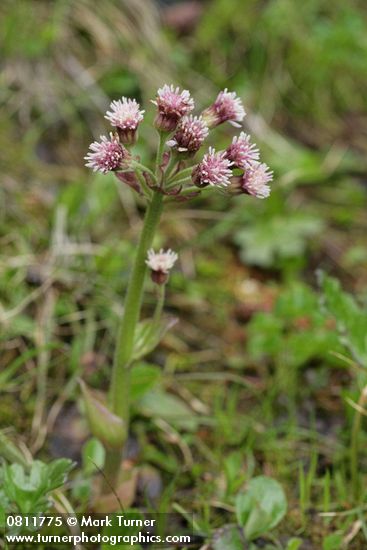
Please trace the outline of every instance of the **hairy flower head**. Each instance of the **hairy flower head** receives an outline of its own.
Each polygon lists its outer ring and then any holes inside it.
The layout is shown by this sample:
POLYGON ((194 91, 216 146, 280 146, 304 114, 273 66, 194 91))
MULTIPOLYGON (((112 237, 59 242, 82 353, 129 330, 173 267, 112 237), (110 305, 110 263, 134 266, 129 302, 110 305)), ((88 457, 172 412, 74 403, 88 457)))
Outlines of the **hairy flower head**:
POLYGON ((245 112, 241 99, 237 97, 236 92, 230 92, 226 89, 219 93, 214 103, 203 112, 203 117, 209 127, 214 127, 224 122, 229 121, 233 126, 240 127, 238 123, 242 121, 246 113, 245 112))
POLYGON ((168 145, 176 149, 180 152, 186 152, 193 154, 197 152, 208 135, 209 129, 200 115, 200 117, 189 115, 182 118, 179 123, 175 134, 172 139, 167 142, 168 145))
POLYGON ((170 132, 176 129, 179 120, 184 116, 190 113, 194 108, 194 100, 192 99, 188 90, 180 91, 180 88, 165 84, 162 88, 158 89, 156 100, 151 101, 158 107, 158 113, 155 120, 156 127, 160 130, 170 132))
POLYGON ((232 141, 231 145, 227 148, 226 152, 227 158, 231 160, 236 167, 243 169, 247 169, 251 167, 258 162, 259 156, 259 151, 255 144, 250 143, 251 137, 243 132, 241 132, 239 136, 235 136, 232 141))
POLYGON ((222 186, 227 187, 230 183, 230 178, 232 174, 231 168, 232 163, 226 156, 226 152, 216 152, 214 148, 210 147, 208 153, 204 155, 203 160, 193 169, 192 177, 194 184, 200 187, 204 187, 208 185, 217 186, 222 186))
POLYGON ((121 168, 123 162, 129 158, 129 153, 120 143, 118 137, 110 133, 110 137, 100 136, 100 141, 95 141, 89 146, 90 152, 84 157, 87 162, 86 166, 102 173, 106 173, 121 168))
POLYGON ((140 104, 134 99, 123 97, 119 100, 114 100, 110 105, 110 111, 107 111, 105 118, 111 122, 112 126, 117 128, 120 138, 123 143, 130 143, 134 141, 137 128, 140 122, 143 120, 144 110, 140 110, 140 104))
POLYGON ((265 163, 258 163, 250 169, 246 171, 242 178, 242 188, 244 192, 254 196, 262 199, 267 198, 270 194, 270 189, 269 184, 273 179, 273 173, 265 163))

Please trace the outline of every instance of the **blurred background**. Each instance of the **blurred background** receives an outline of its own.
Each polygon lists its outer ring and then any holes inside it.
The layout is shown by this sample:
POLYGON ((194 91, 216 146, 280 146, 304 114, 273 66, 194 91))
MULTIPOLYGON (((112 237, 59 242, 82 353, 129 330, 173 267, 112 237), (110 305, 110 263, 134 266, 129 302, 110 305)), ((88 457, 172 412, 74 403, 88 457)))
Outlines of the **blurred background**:
MULTIPOLYGON (((154 155, 156 135, 149 124, 155 113, 150 101, 158 87, 169 82, 192 90, 198 110, 208 106, 221 88, 237 91, 248 113, 244 123, 275 175, 270 200, 215 196, 169 207, 164 217, 156 244, 179 251, 180 263, 170 282, 167 309, 181 319, 149 361, 165 374, 159 384, 210 419, 202 425, 199 439, 193 432, 184 436, 198 462, 195 473, 180 482, 186 487, 201 487, 200 475, 213 461, 209 447, 217 448, 219 464, 240 445, 262 470, 290 482, 288 492, 294 494, 295 457, 308 463, 315 442, 307 430, 312 429, 331 438, 317 450, 321 476, 329 464, 344 460, 347 449, 340 444, 347 424, 343 392, 354 376, 330 350, 342 353, 333 322, 320 310, 315 270, 321 268, 340 279, 345 288, 367 303, 366 197, 367 191, 367 30, 365 0, 309 0, 300 3, 293 0, 106 0, 100 3, 93 0, 2 0, 0 7, 1 78, 0 83, 0 276, 1 376, 0 423, 33 452, 46 457, 64 454, 77 458, 85 433, 77 412, 77 377, 82 376, 92 385, 107 387, 117 320, 122 310, 122 301, 143 207, 128 188, 116 184, 112 175, 102 176, 86 170, 83 159, 90 142, 109 130, 103 116, 111 100, 126 96, 137 98, 147 111, 137 151, 147 163, 154 155)), ((154 412, 147 399, 146 408, 136 410, 136 432, 144 431, 144 458, 170 475, 180 461, 166 441, 158 444, 154 414, 161 419, 162 411, 154 412)), ((217 129, 218 146, 224 148, 234 133, 229 125, 217 129)), ((147 315, 154 302, 153 288, 149 286, 147 315)))

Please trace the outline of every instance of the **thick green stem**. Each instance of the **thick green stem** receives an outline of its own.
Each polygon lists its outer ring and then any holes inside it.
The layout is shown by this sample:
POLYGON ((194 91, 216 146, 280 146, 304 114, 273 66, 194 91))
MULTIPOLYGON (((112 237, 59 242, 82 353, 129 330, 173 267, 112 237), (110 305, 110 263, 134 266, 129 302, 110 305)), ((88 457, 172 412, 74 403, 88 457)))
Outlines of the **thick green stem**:
POLYGON ((147 252, 152 243, 154 234, 162 212, 163 196, 160 192, 155 192, 145 214, 144 223, 136 253, 135 260, 131 274, 126 296, 124 314, 119 329, 116 347, 110 391, 110 401, 113 412, 122 418, 125 424, 127 430, 129 419, 129 412, 130 376, 129 369, 133 351, 136 326, 138 322, 141 308, 144 281, 146 272, 146 263, 147 252))

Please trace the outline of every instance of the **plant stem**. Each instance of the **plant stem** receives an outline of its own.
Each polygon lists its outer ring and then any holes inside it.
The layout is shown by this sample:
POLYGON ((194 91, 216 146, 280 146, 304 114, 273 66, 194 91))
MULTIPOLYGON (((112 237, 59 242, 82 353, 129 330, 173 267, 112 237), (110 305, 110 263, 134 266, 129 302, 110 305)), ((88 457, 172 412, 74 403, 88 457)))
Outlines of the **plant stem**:
POLYGON ((165 284, 161 285, 157 285, 158 287, 158 295, 156 307, 154 313, 153 319, 153 323, 154 327, 158 327, 162 314, 164 304, 165 296, 165 284))
POLYGON ((135 160, 133 160, 132 164, 134 165, 132 166, 138 169, 143 173, 143 172, 147 172, 152 178, 155 183, 155 176, 154 174, 149 168, 135 160))
POLYGON ((353 496, 356 502, 358 501, 360 490, 358 470, 359 437, 361 424, 362 414, 361 410, 363 409, 367 402, 367 386, 365 386, 361 393, 360 397, 358 401, 358 407, 355 412, 352 430, 351 442, 350 455, 350 465, 352 485, 353 496))
POLYGON ((160 168, 162 160, 165 143, 165 138, 169 135, 165 132, 160 132, 162 131, 158 132, 159 136, 158 149, 157 147, 156 162, 155 174, 157 181, 159 177, 160 168))
POLYGON ((135 172, 143 191, 144 192, 147 199, 150 200, 152 196, 152 190, 148 185, 143 175, 139 169, 137 169, 136 172, 135 172))
POLYGON ((119 329, 113 367, 112 380, 110 390, 110 400, 113 412, 119 416, 125 423, 125 430, 127 430, 129 419, 129 410, 130 376, 129 369, 133 351, 135 331, 139 318, 141 307, 144 281, 146 272, 146 262, 147 252, 152 243, 154 234, 162 212, 163 196, 160 192, 155 192, 145 214, 144 223, 136 253, 135 259, 127 290, 124 312, 119 329))
POLYGON ((190 178, 193 170, 193 167, 191 166, 189 167, 184 169, 179 172, 172 177, 169 178, 168 181, 169 184, 176 182, 177 179, 180 179, 184 177, 190 178))

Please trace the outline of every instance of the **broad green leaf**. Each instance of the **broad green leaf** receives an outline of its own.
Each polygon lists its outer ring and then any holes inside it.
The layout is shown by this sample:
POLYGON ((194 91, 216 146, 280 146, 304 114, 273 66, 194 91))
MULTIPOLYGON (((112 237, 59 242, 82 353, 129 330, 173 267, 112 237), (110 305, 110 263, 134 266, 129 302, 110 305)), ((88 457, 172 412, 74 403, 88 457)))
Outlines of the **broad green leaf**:
POLYGON ((53 490, 61 486, 65 483, 67 475, 73 466, 72 460, 66 459, 59 459, 47 464, 37 460, 32 462, 28 474, 21 464, 3 465, 3 485, 4 493, 11 503, 15 504, 19 511, 24 514, 31 513, 47 509, 47 496, 53 490))
POLYGON ((285 550, 299 550, 301 547, 303 541, 299 538, 293 538, 288 541, 288 542, 285 550))
POLYGON ((240 230, 235 235, 235 241, 241 248, 240 255, 241 259, 247 264, 252 264, 269 267, 277 263, 278 260, 296 257, 304 253, 308 242, 311 237, 319 233, 322 229, 322 223, 320 219, 312 216, 300 213, 295 213, 284 216, 274 216, 267 219, 262 217, 260 221, 250 226, 240 230))
POLYGON ((245 541, 244 535, 242 530, 239 526, 235 525, 228 525, 216 531, 214 535, 212 540, 211 547, 215 550, 244 550, 249 549, 249 545, 245 541))
POLYGON ((95 472, 96 467, 102 469, 105 461, 105 450, 102 444, 97 438, 92 438, 87 441, 83 447, 82 451, 83 469, 85 474, 89 475, 95 472))
POLYGON ((287 510, 287 501, 283 490, 280 484, 274 479, 264 476, 259 476, 250 480, 244 493, 238 493, 236 501, 236 513, 239 524, 244 527, 244 532, 247 539, 252 540, 266 533, 275 527, 283 518, 287 510))
POLYGON ((131 399, 135 400, 141 397, 145 393, 149 390, 153 388, 161 378, 161 370, 158 366, 141 363, 134 366, 131 370, 131 386, 130 390, 131 394, 131 399))
POLYGON ((303 284, 293 283, 281 292, 271 313, 257 312, 249 322, 247 331, 248 337, 247 350, 251 357, 258 361, 265 357, 277 364, 281 364, 291 368, 297 368, 307 363, 310 359, 327 357, 330 362, 330 351, 342 351, 342 347, 335 331, 328 326, 327 321, 331 317, 320 311, 318 295, 309 287, 303 284))
POLYGON ((137 403, 138 410, 144 415, 149 417, 162 418, 174 426, 186 429, 190 431, 195 430, 199 422, 197 415, 179 398, 160 389, 158 389, 147 392, 137 403))
POLYGON ((20 512, 24 514, 31 512, 34 505, 39 499, 39 492, 40 488, 38 484, 36 484, 35 475, 33 471, 33 479, 31 476, 27 477, 22 466, 18 464, 4 465, 4 490, 6 495, 10 501, 16 504, 20 512))

